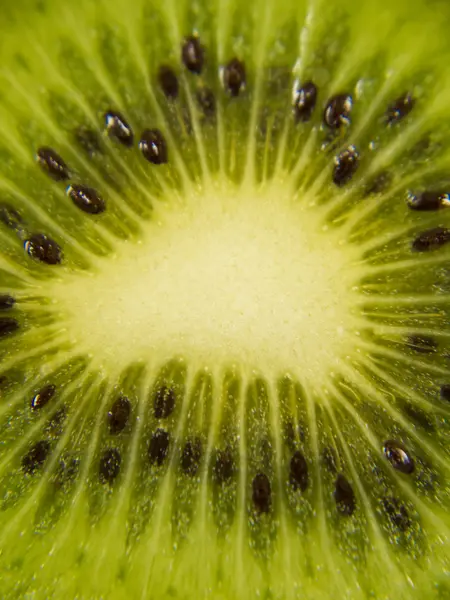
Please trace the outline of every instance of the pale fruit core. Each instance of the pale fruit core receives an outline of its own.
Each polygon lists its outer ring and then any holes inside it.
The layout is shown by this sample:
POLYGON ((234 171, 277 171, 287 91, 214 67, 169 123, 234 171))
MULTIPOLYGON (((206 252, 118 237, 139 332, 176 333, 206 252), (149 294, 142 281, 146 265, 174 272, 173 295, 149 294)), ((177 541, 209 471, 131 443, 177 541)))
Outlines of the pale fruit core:
POLYGON ((138 241, 117 244, 114 256, 99 260, 88 275, 68 274, 50 285, 49 295, 67 317, 65 327, 77 350, 93 355, 106 368, 119 369, 135 361, 155 364, 179 356, 198 366, 214 368, 234 365, 270 376, 288 372, 319 382, 336 368, 339 362, 354 348, 360 318, 353 312, 359 271, 356 251, 322 224, 319 210, 309 198, 298 197, 288 184, 279 181, 261 186, 235 187, 229 182, 194 191, 182 200, 156 206, 153 220, 145 224, 144 232, 138 241))

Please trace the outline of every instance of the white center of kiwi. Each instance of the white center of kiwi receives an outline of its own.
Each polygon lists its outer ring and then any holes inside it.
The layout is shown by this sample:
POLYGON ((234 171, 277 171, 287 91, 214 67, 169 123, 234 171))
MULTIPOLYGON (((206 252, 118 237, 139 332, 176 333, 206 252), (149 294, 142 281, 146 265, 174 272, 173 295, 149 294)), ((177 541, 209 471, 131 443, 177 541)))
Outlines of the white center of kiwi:
POLYGON ((243 185, 235 189, 230 183, 193 192, 181 205, 175 201, 157 208, 140 241, 119 244, 115 256, 98 262, 96 271, 88 277, 74 275, 54 284, 50 293, 67 319, 66 327, 78 351, 86 352, 115 369, 142 360, 154 365, 180 355, 195 367, 224 368, 233 364, 275 376, 288 371, 319 383, 350 352, 354 351, 358 317, 351 312, 355 302, 354 287, 358 281, 354 249, 322 226, 317 209, 308 208, 310 199, 297 197, 287 183, 273 182, 261 187, 243 185))

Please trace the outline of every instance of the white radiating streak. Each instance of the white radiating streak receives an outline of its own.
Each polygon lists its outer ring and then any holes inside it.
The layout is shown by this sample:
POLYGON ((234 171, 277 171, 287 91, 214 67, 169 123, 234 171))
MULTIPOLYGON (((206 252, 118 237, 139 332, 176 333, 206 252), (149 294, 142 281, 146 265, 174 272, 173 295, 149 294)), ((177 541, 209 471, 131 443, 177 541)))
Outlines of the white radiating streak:
POLYGON ((254 82, 254 86, 251 92, 252 98, 247 141, 247 149, 246 162, 244 174, 244 181, 250 184, 256 181, 255 169, 256 167, 256 145, 257 147, 256 134, 257 122, 262 100, 262 88, 264 80, 265 68, 265 61, 267 54, 267 48, 270 38, 272 13, 274 9, 273 2, 264 2, 264 5, 255 5, 258 17, 257 24, 261 23, 260 28, 255 27, 253 43, 256 48, 254 56, 253 68, 256 74, 254 82))
POLYGON ((195 382, 196 373, 192 369, 188 369, 185 384, 184 397, 178 400, 181 404, 181 410, 179 413, 178 421, 173 433, 173 439, 176 440, 177 448, 173 448, 169 456, 168 467, 160 483, 156 492, 155 507, 152 517, 152 526, 143 548, 148 569, 142 589, 141 599, 146 600, 152 585, 151 577, 155 575, 153 570, 159 551, 160 541, 170 528, 170 515, 172 508, 172 500, 174 496, 180 440, 184 438, 183 433, 185 429, 190 407, 190 403, 195 382))

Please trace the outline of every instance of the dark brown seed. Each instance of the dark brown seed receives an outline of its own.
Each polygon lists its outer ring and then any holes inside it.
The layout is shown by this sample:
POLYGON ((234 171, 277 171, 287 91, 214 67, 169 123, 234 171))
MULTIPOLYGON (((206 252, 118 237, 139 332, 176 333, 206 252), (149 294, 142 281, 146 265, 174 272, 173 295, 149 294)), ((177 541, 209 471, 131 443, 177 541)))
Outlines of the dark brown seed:
POLYGON ((99 214, 105 211, 106 207, 105 201, 100 197, 96 190, 87 186, 79 184, 72 184, 67 187, 66 192, 67 195, 79 209, 86 213, 93 215, 99 214))
POLYGON ((217 452, 214 467, 214 476, 217 482, 222 484, 230 481, 233 476, 235 468, 235 465, 231 448, 227 448, 224 450, 220 450, 217 452))
POLYGON ((110 111, 104 114, 106 129, 109 135, 114 138, 126 147, 132 147, 134 140, 134 136, 131 127, 122 115, 117 112, 110 111))
POLYGON ((384 498, 382 501, 383 507, 387 514, 389 519, 396 529, 403 532, 407 531, 411 527, 411 522, 409 518, 408 512, 405 506, 396 498, 384 498))
POLYGON ((139 147, 145 159, 151 163, 157 165, 165 164, 168 160, 168 156, 166 140, 160 130, 156 129, 148 129, 143 132, 139 143, 139 147))
POLYGON ((354 512, 356 504, 355 494, 352 487, 344 475, 340 474, 336 478, 334 495, 337 508, 342 515, 350 515, 354 512))
POLYGON ((378 174, 371 180, 369 182, 363 194, 364 197, 366 197, 383 193, 388 189, 392 182, 392 176, 389 172, 383 171, 378 174))
POLYGON ((203 113, 207 117, 211 117, 215 115, 216 107, 215 97, 213 92, 210 88, 206 87, 202 87, 197 90, 196 96, 198 104, 203 113))
POLYGON ((12 308, 15 304, 15 299, 11 296, 6 294, 4 295, 0 295, 0 310, 8 310, 12 308))
POLYGON ((198 439, 188 440, 186 443, 183 450, 181 458, 181 469, 186 475, 193 476, 197 474, 199 468, 201 457, 202 452, 202 448, 201 441, 197 438, 198 439))
POLYGON ((19 230, 23 224, 23 220, 19 213, 9 204, 2 204, 0 207, 0 221, 7 227, 13 230, 19 230))
POLYGON ((325 108, 323 117, 325 125, 332 129, 337 129, 344 125, 350 125, 350 115, 352 108, 353 101, 351 96, 347 94, 340 94, 333 96, 329 99, 325 108))
POLYGON ((245 89, 246 81, 246 73, 245 64, 237 58, 233 58, 223 69, 222 78, 223 85, 225 89, 232 97, 236 97, 245 89))
POLYGON ((438 346, 436 340, 428 336, 420 335, 411 335, 406 337, 406 345, 415 351, 424 354, 429 354, 437 352, 438 346))
POLYGON ((59 245, 45 234, 32 234, 24 243, 24 247, 27 253, 33 258, 41 262, 51 265, 60 264, 63 256, 62 251, 59 245))
POLYGON ((114 402, 110 409, 108 413, 108 420, 110 432, 112 434, 118 434, 124 430, 128 422, 131 412, 131 404, 128 398, 121 396, 114 402))
POLYGON ((200 74, 203 68, 205 56, 204 48, 201 44, 199 38, 196 36, 187 36, 183 42, 181 52, 181 59, 186 68, 191 72, 196 74, 200 74))
POLYGON ((85 151, 88 156, 93 157, 98 154, 103 154, 103 149, 101 145, 100 140, 98 134, 94 130, 83 127, 79 127, 74 133, 75 139, 80 147, 85 151))
POLYGON ((52 384, 48 384, 41 389, 37 394, 35 394, 31 400, 31 409, 35 411, 35 410, 39 410, 45 406, 53 397, 56 391, 56 386, 52 384))
POLYGON ((440 397, 445 400, 450 401, 450 384, 443 384, 440 388, 440 397))
POLYGON ((259 512, 263 513, 267 513, 270 511, 271 503, 271 485, 269 479, 266 474, 262 473, 258 473, 254 478, 252 484, 252 498, 255 509, 259 512))
POLYGON ((422 211, 436 211, 440 209, 450 207, 450 195, 446 192, 429 190, 431 191, 425 191, 417 195, 410 193, 407 196, 407 204, 412 209, 422 211))
POLYGON ((442 227, 437 227, 426 231, 416 237, 412 243, 412 250, 422 252, 438 249, 450 241, 450 230, 442 227))
POLYGON ((109 449, 105 450, 100 460, 99 467, 99 476, 100 482, 104 484, 108 483, 112 484, 119 474, 121 465, 121 456, 118 450, 114 448, 109 449))
POLYGON ((19 324, 16 319, 9 317, 0 317, 0 339, 8 335, 13 333, 19 329, 19 324))
POLYGON ((176 396, 173 388, 163 386, 158 388, 155 394, 154 399, 154 414, 157 419, 161 419, 166 418, 171 415, 175 407, 176 396))
POLYGON ((37 150, 36 159, 41 168, 53 179, 56 181, 66 181, 70 176, 69 169, 64 161, 55 151, 48 147, 42 147, 37 150))
POLYGON ((289 479, 290 483, 295 490, 300 490, 303 492, 307 489, 308 485, 308 468, 307 463, 304 456, 300 451, 296 451, 293 455, 290 462, 290 474, 289 479))
POLYGON ((179 86, 178 79, 175 73, 171 67, 165 65, 159 66, 158 75, 158 80, 161 88, 165 96, 170 99, 177 99, 179 91, 179 86))
POLYGON ((335 184, 340 187, 348 183, 353 177, 359 166, 359 155, 354 145, 352 145, 335 157, 335 165, 332 178, 335 184))
POLYGON ((386 113, 386 122, 388 126, 394 125, 400 121, 410 113, 413 107, 415 102, 411 94, 407 93, 396 99, 396 100, 388 109, 386 113))
POLYGON ((394 468, 399 471, 406 474, 412 474, 415 468, 414 461, 404 446, 395 440, 388 440, 384 443, 383 450, 384 454, 394 468))
POLYGON ((155 464, 161 466, 165 460, 168 454, 170 442, 170 438, 169 433, 161 429, 157 429, 153 434, 149 444, 148 453, 149 459, 151 464, 155 464))
POLYGON ((42 466, 46 460, 49 454, 50 450, 50 442, 42 440, 33 445, 26 455, 22 459, 22 470, 27 474, 32 474, 38 470, 42 466))
POLYGON ((304 86, 294 88, 293 103, 294 118, 299 122, 305 122, 309 121, 316 105, 317 99, 317 87, 312 81, 308 81, 302 85, 304 86))

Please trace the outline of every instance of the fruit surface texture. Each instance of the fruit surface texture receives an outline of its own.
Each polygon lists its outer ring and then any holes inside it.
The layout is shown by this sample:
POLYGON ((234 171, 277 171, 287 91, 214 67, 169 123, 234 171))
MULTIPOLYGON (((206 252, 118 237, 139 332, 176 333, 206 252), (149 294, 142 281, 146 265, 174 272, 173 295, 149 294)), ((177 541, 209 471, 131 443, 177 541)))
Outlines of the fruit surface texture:
POLYGON ((277 600, 444 600, 450 598, 450 51, 448 43, 449 5, 441 1, 231 0, 19 0, 0 8, 0 595, 1 599, 277 600))

